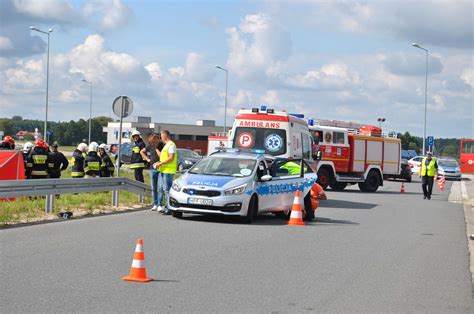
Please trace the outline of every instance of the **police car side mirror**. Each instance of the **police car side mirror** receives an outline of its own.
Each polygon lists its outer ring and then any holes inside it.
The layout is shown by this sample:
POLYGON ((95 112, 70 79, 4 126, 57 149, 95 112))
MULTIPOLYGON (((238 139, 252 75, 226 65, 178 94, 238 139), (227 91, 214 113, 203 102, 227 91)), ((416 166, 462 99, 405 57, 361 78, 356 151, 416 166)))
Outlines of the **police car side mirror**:
POLYGON ((272 176, 270 175, 265 175, 261 177, 260 180, 260 181, 265 182, 271 181, 272 180, 272 176))

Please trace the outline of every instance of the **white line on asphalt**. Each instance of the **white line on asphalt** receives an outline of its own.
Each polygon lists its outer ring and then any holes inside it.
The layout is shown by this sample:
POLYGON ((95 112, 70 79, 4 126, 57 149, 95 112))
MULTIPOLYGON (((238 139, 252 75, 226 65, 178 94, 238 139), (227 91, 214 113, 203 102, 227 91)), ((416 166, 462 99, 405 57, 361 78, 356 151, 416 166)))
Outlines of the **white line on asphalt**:
POLYGON ((467 189, 466 188, 465 181, 461 181, 461 185, 462 197, 464 199, 468 199, 467 189))

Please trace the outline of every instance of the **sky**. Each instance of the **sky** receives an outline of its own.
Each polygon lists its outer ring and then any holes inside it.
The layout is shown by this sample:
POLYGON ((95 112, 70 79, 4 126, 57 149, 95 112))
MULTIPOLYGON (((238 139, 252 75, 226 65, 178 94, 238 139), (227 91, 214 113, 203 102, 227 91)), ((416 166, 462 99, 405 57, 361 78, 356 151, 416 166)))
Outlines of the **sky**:
POLYGON ((51 27, 50 46, 49 121, 87 119, 89 115, 89 86, 82 79, 92 82, 93 116, 113 116, 112 103, 118 95, 128 95, 134 102, 134 116, 152 116, 154 122, 183 123, 193 124, 199 119, 211 119, 223 126, 225 95, 225 73, 214 66, 219 65, 228 70, 228 126, 240 108, 250 108, 262 105, 318 119, 333 119, 377 125, 377 118, 385 118, 384 131, 408 132, 419 136, 423 135, 425 83, 425 52, 412 46, 414 41, 429 50, 428 59, 427 136, 474 138, 474 51, 474 2, 461 0, 426 1, 234 1, 64 0, 0 0, 0 117, 22 116, 26 118, 44 119, 45 109, 47 35, 29 30, 30 25, 46 31, 51 27))

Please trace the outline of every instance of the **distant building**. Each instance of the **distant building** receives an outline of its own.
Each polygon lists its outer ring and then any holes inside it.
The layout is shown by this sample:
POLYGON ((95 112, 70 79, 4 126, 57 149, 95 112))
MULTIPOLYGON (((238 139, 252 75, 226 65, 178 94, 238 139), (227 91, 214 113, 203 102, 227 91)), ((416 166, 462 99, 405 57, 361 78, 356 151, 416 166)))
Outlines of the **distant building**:
MULTIPOLYGON (((122 142, 131 142, 131 134, 134 130, 138 130, 146 141, 146 134, 153 132, 158 133, 162 130, 169 130, 178 148, 189 148, 203 155, 207 154, 208 144, 208 136, 212 133, 221 132, 223 131, 223 127, 215 125, 215 120, 197 120, 195 125, 151 122, 151 117, 131 117, 131 121, 124 121, 122 127, 122 142)), ((107 126, 102 128, 107 135, 107 145, 118 144, 119 138, 119 132, 120 122, 109 122, 107 126)))

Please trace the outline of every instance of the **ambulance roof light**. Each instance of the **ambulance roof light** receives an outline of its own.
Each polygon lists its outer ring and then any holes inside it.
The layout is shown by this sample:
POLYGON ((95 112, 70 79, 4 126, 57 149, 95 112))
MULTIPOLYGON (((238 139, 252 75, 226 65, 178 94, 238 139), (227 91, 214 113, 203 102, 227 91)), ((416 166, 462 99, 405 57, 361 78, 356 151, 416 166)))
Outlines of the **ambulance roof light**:
POLYGON ((252 108, 252 113, 258 113, 259 111, 259 109, 257 108, 252 108))
POLYGON ((267 113, 272 114, 274 113, 274 109, 267 109, 267 113))
POLYGON ((314 119, 308 119, 308 123, 307 121, 308 125, 313 126, 314 124, 314 119))
POLYGON ((267 111, 267 106, 263 105, 261 105, 260 110, 261 111, 267 111))

